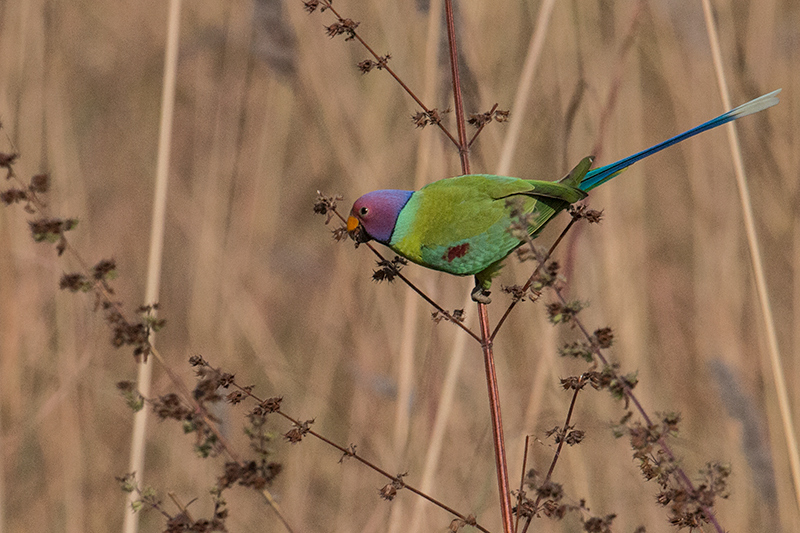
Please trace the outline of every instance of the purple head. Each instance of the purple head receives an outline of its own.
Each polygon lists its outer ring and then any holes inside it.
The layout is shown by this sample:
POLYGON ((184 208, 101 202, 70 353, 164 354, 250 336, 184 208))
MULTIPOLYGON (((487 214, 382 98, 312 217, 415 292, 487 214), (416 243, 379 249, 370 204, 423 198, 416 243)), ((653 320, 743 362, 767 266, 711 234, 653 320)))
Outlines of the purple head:
POLYGON ((413 191, 395 190, 379 190, 365 194, 354 203, 347 224, 347 229, 352 235, 360 226, 368 237, 387 245, 391 238, 399 214, 412 195, 413 191))

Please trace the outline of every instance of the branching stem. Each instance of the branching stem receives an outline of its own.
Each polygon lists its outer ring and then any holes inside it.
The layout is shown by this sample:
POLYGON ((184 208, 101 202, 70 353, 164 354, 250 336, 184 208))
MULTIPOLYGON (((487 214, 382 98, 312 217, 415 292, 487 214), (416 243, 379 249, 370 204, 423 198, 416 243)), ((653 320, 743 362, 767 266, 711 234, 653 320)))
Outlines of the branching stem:
MULTIPOLYGON (((528 290, 536 278, 544 264, 549 260, 557 246, 560 244, 564 237, 572 227, 577 220, 573 217, 562 231, 556 240, 551 246, 546 255, 539 262, 531 275, 523 286, 522 291, 524 293, 528 290)), ((514 308, 520 300, 513 300, 502 316, 491 335, 490 340, 494 340, 500 329, 514 308)), ((531 243, 532 249, 535 253, 535 249, 531 243)))
MULTIPOLYGON (((347 448, 331 440, 314 430, 308 428, 303 432, 312 436, 341 452, 343 456, 352 458, 393 482, 398 481, 404 488, 468 523, 483 533, 492 533, 484 527, 478 524, 470 517, 466 516, 447 505, 402 480, 402 475, 393 476, 385 470, 356 453, 354 446, 347 448)), ((263 399, 255 395, 247 388, 241 386, 234 380, 230 385, 260 404, 264 403, 263 399)), ((300 427, 304 425, 301 421, 287 414, 279 408, 274 412, 290 422, 296 427, 300 427)), ((206 363, 204 364, 218 372, 220 372, 206 363)))
MULTIPOLYGON (((366 42, 354 29, 348 33, 354 37, 375 59, 380 64, 382 69, 387 71, 411 98, 419 105, 428 116, 431 116, 432 109, 428 108, 414 92, 402 80, 395 72, 366 42)), ((439 121, 435 123, 448 138, 458 147, 460 146, 458 141, 442 123, 439 121)), ((339 22, 344 22, 345 19, 337 12, 330 2, 325 1, 324 4, 337 18, 339 22)))
MULTIPOLYGON (((546 485, 550 482, 554 469, 559 458, 566 439, 562 437, 558 443, 556 450, 545 478, 541 485, 546 485)), ((562 431, 562 435, 565 435, 569 428, 572 416, 580 388, 575 388, 562 431)), ((524 526, 522 533, 527 533, 530 524, 534 515, 529 515, 524 526)), ((533 510, 538 510, 539 505, 543 497, 541 493, 536 496, 537 497, 533 506, 533 510)))
MULTIPOLYGON (((616 381, 620 383, 625 395, 633 404, 649 428, 653 423, 626 380, 620 378, 613 369, 599 347, 593 341, 593 337, 576 314, 572 319, 591 346, 592 351, 601 362, 615 374, 616 381)), ((679 481, 683 484, 685 489, 691 494, 696 494, 697 490, 692 481, 681 467, 677 466, 675 472, 679 481)), ((709 506, 700 504, 706 519, 712 524, 718 533, 724 533, 724 530, 717 520, 713 511, 709 506)), ((662 450, 669 460, 677 465, 677 459, 662 434, 657 441, 662 450)), ((562 305, 567 305, 567 301, 558 287, 552 288, 562 305)))

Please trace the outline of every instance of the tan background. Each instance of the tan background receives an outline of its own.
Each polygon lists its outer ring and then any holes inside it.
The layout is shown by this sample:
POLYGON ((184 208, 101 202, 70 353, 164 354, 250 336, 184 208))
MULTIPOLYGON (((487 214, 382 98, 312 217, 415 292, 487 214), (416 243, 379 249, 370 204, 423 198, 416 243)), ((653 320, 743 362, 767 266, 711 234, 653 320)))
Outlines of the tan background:
MULTIPOLYGON (((457 154, 436 129, 415 130, 409 117, 418 109, 385 72, 361 75, 353 65, 368 56, 358 45, 324 35, 330 13, 307 15, 298 0, 264 5, 198 0, 184 3, 161 306, 168 323, 157 344, 176 370, 191 381, 187 358, 197 352, 266 395, 282 395, 287 412, 316 420, 315 429, 419 483, 452 347, 461 333, 447 323, 434 325, 425 306, 403 286, 372 283, 373 258, 366 249, 336 243, 311 207, 317 190, 344 195, 343 210, 359 195, 376 188, 412 188, 459 172, 457 154), (395 396, 403 346, 413 359, 411 410, 406 449, 395 396)), ((683 431, 672 443, 691 473, 711 459, 732 463, 731 498, 718 504, 719 521, 731 531, 795 531, 800 528, 766 355, 764 329, 756 297, 726 133, 716 130, 649 159, 592 194, 591 205, 606 212, 603 225, 580 228, 558 254, 569 265, 569 294, 592 304, 582 316, 591 327, 613 326, 618 339, 610 354, 628 371, 639 370, 639 396, 650 411, 681 411, 683 431), (777 494, 747 462, 765 450, 773 454, 777 494), (748 408, 757 426, 745 426, 730 413, 748 408), (729 377, 716 379, 710 362, 722 361, 729 377)), ((22 157, 16 169, 25 176, 47 170, 53 178, 50 206, 55 214, 81 219, 71 238, 89 262, 113 256, 119 265, 118 294, 130 310, 143 301, 167 12, 165 1, 70 2, 0 1, 0 118, 22 157)), ((121 525, 124 498, 113 478, 127 470, 131 415, 114 389, 115 382, 136 377, 130 351, 113 349, 91 299, 57 291, 60 274, 76 267, 30 239, 25 214, 19 207, 0 210, 0 493, 3 531, 113 531, 121 525)), ((555 180, 597 145, 601 117, 608 112, 598 163, 611 162, 722 113, 700 2, 646 2, 631 33, 636 1, 577 1, 556 3, 527 111, 510 115, 524 130, 509 174, 555 180), (620 83, 617 105, 605 106, 613 84, 620 83), (571 98, 581 92, 573 121, 567 115, 571 98), (627 37, 635 39, 629 53, 621 53, 627 37)), ((800 4, 792 0, 715 1, 725 63, 735 105, 782 86, 780 106, 737 123, 749 179, 789 388, 799 379, 800 231, 797 206, 800 160, 800 4)), ((278 440, 274 450, 286 469, 272 489, 297 531, 386 531, 392 519, 405 532, 416 499, 404 492, 391 505, 376 496, 385 481, 314 440, 292 446, 278 440)), ((554 346, 575 334, 548 326, 541 303, 520 306, 495 345, 513 480, 518 480, 524 435, 536 435, 532 466, 545 471, 553 450, 543 433, 562 422, 569 400, 556 379, 585 370, 585 363, 558 359, 554 346)), ((588 435, 583 445, 567 450, 555 473, 572 499, 584 498, 597 514, 617 513, 616 531, 670 531, 665 512, 653 503, 656 485, 642 481, 625 440, 614 440, 609 426, 623 411, 607 394, 590 391, 579 397, 575 421, 588 435)), ((499 525, 481 350, 468 342, 432 493, 497 532, 499 525)), ((458 14, 468 111, 511 108, 539 2, 468 2, 458 14)), ((339 2, 336 7, 361 23, 359 31, 421 95, 429 67, 435 75, 429 106, 449 108, 447 65, 427 46, 431 13, 415 2, 339 2)), ((145 480, 161 492, 176 491, 197 516, 210 512, 208 493, 221 463, 197 459, 177 424, 152 422, 145 480)), ((230 531, 283 531, 258 495, 237 488, 228 493, 230 531)), ((407 267, 406 272, 449 310, 461 306, 472 281, 407 267)), ((491 124, 472 151, 473 171, 494 173, 508 125, 491 124)), ((451 520, 445 513, 425 504, 424 531, 443 531, 451 520)), ((227 433, 241 446, 242 409, 222 409, 227 433)), ((539 531, 573 531, 580 527, 574 516, 561 523, 537 521, 539 531)), ((505 270, 499 283, 522 281, 531 267, 517 264, 505 270)), ((153 512, 143 517, 143 531, 161 531, 161 518, 153 512)), ((153 390, 165 394, 172 386, 157 368, 153 390)), ((496 291, 491 313, 496 321, 506 297, 496 291)), ((541 239, 548 244, 566 219, 560 218, 541 239)), ((793 412, 800 413, 800 397, 792 390, 793 412)))

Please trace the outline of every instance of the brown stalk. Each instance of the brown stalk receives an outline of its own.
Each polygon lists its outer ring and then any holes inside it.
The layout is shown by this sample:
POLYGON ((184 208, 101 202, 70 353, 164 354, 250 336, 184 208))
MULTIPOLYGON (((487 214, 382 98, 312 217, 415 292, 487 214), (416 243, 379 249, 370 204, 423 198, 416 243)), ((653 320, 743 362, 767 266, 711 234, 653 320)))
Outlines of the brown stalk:
MULTIPOLYGON (((545 478, 541 485, 543 486, 548 484, 552 476, 554 469, 559 458, 566 439, 562 438, 558 443, 558 445, 545 478)), ((565 422, 562 428, 564 434, 566 433, 569 427, 578 394, 581 389, 579 388, 575 388, 565 422)), ((528 517, 524 527, 521 533, 527 533, 529 527, 533 517, 533 515, 528 517)), ((542 498, 542 493, 538 494, 532 509, 537 510, 542 498)), ((528 443, 526 437, 526 455, 528 443)), ((523 467, 523 479, 525 474, 523 467)))
POLYGON ((455 111, 457 123, 459 156, 461 161, 462 174, 470 174, 469 149, 466 133, 466 125, 464 112, 463 99, 460 81, 457 53, 457 47, 455 29, 454 14, 452 4, 452 0, 445 0, 446 17, 449 51, 449 55, 454 93, 455 111))
POLYGON ((524 449, 520 483, 517 498, 517 507, 518 511, 516 515, 516 520, 514 530, 515 532, 519 530, 519 524, 520 516, 519 510, 524 500, 524 484, 527 467, 528 453, 529 452, 530 440, 531 435, 526 435, 524 449))
MULTIPOLYGON (((477 303, 481 335, 481 345, 484 356, 487 386, 489 399, 493 437, 503 529, 505 533, 513 533, 513 522, 511 509, 510 486, 504 440, 499 394, 488 314, 485 303, 477 303)), ((456 115, 459 139, 458 144, 463 175, 470 173, 469 152, 461 86, 459 76, 454 16, 452 0, 445 0, 447 30, 456 115)))

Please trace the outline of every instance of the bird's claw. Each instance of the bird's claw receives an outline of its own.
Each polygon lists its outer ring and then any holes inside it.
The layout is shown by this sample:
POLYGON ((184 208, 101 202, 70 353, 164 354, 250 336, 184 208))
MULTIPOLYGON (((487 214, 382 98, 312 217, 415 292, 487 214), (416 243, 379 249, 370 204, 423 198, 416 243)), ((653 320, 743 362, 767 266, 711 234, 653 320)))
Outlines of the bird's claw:
POLYGON ((479 286, 476 286, 473 290, 471 294, 472 300, 478 303, 487 304, 491 303, 490 291, 479 286))

